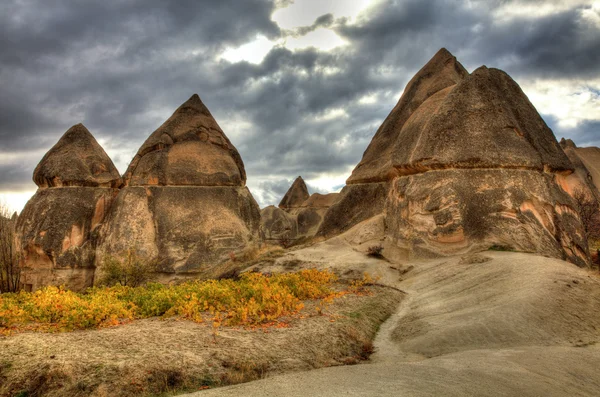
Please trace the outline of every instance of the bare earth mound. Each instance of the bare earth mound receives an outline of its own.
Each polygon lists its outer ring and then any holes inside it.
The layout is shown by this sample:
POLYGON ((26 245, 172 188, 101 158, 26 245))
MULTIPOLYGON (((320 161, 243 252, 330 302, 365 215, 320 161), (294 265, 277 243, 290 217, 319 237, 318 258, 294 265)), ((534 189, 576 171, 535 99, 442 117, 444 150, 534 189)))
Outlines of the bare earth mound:
POLYGON ((369 296, 347 295, 336 300, 319 315, 315 309, 317 302, 308 302, 300 317, 285 319, 290 327, 282 328, 275 327, 251 329, 221 327, 215 337, 211 323, 198 324, 188 321, 150 319, 137 321, 123 326, 101 330, 51 334, 26 333, 0 338, 0 396, 141 396, 197 390, 201 388, 245 382, 274 374, 331 366, 356 363, 370 355, 369 347, 379 325, 394 312, 403 294, 390 288, 372 287, 374 294, 369 296))
MULTIPOLYGON (((362 396, 385 395, 422 396, 440 395, 449 396, 518 396, 596 396, 600 387, 600 345, 600 280, 597 275, 562 261, 528 254, 486 251, 480 254, 396 265, 381 261, 382 280, 396 280, 393 284, 409 294, 395 315, 383 325, 375 341, 376 351, 369 364, 352 367, 329 368, 277 377, 202 393, 197 396, 301 396, 310 395, 333 396, 362 396), (408 269, 413 266, 409 273, 399 274, 397 270, 408 269)), ((293 253, 297 261, 318 257, 323 243, 293 253)), ((331 265, 350 270, 350 255, 331 265)))

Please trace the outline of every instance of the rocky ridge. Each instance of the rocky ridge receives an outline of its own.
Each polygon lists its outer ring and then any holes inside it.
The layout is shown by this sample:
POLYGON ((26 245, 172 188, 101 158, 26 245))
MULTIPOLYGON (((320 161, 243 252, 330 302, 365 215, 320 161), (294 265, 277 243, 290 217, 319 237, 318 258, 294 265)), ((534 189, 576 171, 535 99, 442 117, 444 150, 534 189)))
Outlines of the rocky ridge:
POLYGON ((317 235, 326 237, 336 235, 373 216, 384 214, 386 227, 385 245, 407 257, 431 257, 464 253, 498 247, 505 249, 539 253, 568 260, 583 266, 589 263, 589 254, 580 221, 569 193, 572 189, 574 168, 550 130, 517 84, 505 72, 483 66, 469 74, 447 50, 441 49, 409 82, 400 100, 378 131, 342 191, 340 199, 328 211, 317 235))

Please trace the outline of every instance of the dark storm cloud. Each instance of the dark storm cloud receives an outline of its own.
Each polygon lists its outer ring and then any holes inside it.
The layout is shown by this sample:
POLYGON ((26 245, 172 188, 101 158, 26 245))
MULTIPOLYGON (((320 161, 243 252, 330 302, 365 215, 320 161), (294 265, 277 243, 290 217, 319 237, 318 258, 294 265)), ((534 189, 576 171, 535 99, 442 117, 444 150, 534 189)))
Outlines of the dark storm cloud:
MULTIPOLYGON (((276 204, 297 175, 314 180, 324 173, 347 174, 361 157, 375 131, 393 107, 407 81, 441 47, 448 47, 470 71, 482 64, 506 69, 516 80, 537 77, 570 79, 599 77, 600 37, 598 27, 582 17, 582 8, 572 8, 546 16, 498 18, 497 9, 532 2, 433 0, 381 1, 354 25, 336 15, 326 14, 316 19, 311 25, 284 32, 270 18, 275 6, 268 0, 185 1, 171 2, 138 0, 115 2, 69 2, 39 0, 30 2, 4 1, 0 6, 0 151, 48 149, 68 127, 82 121, 113 155, 113 159, 122 169, 145 138, 194 92, 198 92, 243 156, 250 182, 259 189, 254 193, 261 205, 276 204), (349 44, 326 52, 311 48, 293 51, 280 46, 273 48, 260 64, 218 60, 218 56, 226 47, 237 47, 261 35, 274 39, 300 35, 328 26, 349 44), (369 95, 376 97, 375 104, 360 99, 369 95)), ((0 176, 0 191, 15 187, 22 174, 28 182, 37 161, 3 163, 0 176)), ((598 125, 590 122, 579 136, 593 142, 592 132, 598 125)))
POLYGON ((269 19, 274 6, 265 0, 234 1, 184 1, 170 2, 138 0, 115 2, 61 2, 57 1, 3 2, 0 6, 0 114, 2 118, 0 138, 7 147, 30 147, 25 137, 51 131, 54 137, 59 126, 66 128, 80 120, 104 130, 108 134, 128 134, 136 117, 162 101, 171 106, 182 99, 176 92, 184 87, 192 91, 197 80, 211 75, 203 70, 219 51, 227 45, 239 45, 258 33, 271 37, 279 35, 279 28, 269 19), (53 120, 44 109, 55 110, 53 120))
POLYGON ((31 182, 32 174, 28 168, 15 166, 14 164, 0 164, 0 174, 2 177, 2 189, 10 191, 18 191, 22 189, 23 184, 31 182))

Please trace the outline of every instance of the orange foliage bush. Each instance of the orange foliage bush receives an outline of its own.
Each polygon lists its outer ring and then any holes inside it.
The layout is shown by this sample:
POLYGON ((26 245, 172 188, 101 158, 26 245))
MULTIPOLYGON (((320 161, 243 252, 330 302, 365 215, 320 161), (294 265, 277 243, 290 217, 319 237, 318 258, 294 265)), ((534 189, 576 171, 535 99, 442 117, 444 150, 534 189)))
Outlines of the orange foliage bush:
POLYGON ((112 326, 128 320, 158 316, 168 317, 177 316, 197 322, 211 320, 215 329, 223 325, 255 325, 269 323, 282 316, 294 314, 303 308, 303 300, 320 299, 329 304, 338 294, 331 288, 337 277, 329 271, 314 270, 268 276, 256 273, 246 273, 238 280, 227 279, 189 282, 176 286, 166 286, 154 283, 138 287, 118 286, 108 287, 95 287, 82 294, 55 287, 45 287, 33 293, 24 292, 0 295, 0 332, 7 334, 12 330, 64 331, 112 326))

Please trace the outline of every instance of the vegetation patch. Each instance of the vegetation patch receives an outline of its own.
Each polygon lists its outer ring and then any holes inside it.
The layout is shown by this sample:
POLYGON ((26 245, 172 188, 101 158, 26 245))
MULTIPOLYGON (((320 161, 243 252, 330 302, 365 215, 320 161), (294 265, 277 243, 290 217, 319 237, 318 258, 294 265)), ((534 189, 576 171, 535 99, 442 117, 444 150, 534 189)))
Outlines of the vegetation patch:
POLYGON ((322 299, 325 304, 348 292, 332 289, 336 276, 330 272, 311 269, 293 273, 266 275, 255 273, 245 273, 238 280, 228 279, 188 282, 175 286, 165 286, 156 282, 138 287, 118 285, 110 287, 95 287, 82 294, 60 288, 49 286, 32 293, 24 291, 0 295, 0 332, 4 334, 26 330, 47 331, 66 331, 113 326, 132 320, 159 316, 164 317, 178 317, 198 322, 211 321, 214 328, 218 329, 222 325, 258 325, 272 322, 283 316, 296 313, 304 307, 303 300, 322 299))
MULTIPOLYGON (((264 321, 245 326, 221 326, 216 334, 212 321, 183 321, 180 316, 150 318, 132 321, 117 327, 109 327, 73 332, 16 332, 9 336, 0 337, 0 396, 26 395, 31 396, 164 396, 249 381, 287 372, 339 365, 357 364, 368 358, 373 351, 372 341, 379 327, 395 310, 403 295, 394 289, 357 282, 352 286, 357 293, 339 293, 350 289, 348 285, 332 283, 326 293, 339 296, 328 303, 321 298, 303 300, 304 308, 293 315, 284 315, 272 322, 264 321)), ((316 294, 315 290, 299 288, 305 291, 304 297, 316 294)), ((291 278, 283 278, 281 283, 290 282, 291 278)), ((274 277, 262 276, 272 282, 274 277)), ((224 323, 228 312, 223 311, 224 323)), ((300 273, 288 277, 302 277, 300 273)))

